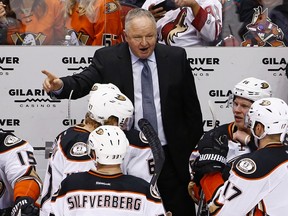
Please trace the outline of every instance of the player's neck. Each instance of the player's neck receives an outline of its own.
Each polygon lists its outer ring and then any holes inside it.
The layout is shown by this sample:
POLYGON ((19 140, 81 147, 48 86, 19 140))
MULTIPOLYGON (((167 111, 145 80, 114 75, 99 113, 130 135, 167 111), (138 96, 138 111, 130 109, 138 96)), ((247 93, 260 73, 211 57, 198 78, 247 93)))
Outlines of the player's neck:
POLYGON ((280 136, 275 137, 275 136, 273 137, 269 136, 265 136, 264 138, 260 140, 259 144, 259 148, 264 148, 268 146, 275 145, 282 145, 282 143, 280 141, 280 136))
POLYGON ((96 172, 101 173, 99 174, 111 175, 115 174, 122 173, 122 171, 120 167, 120 165, 103 165, 97 164, 97 168, 96 172))
POLYGON ((88 124, 79 124, 75 126, 81 128, 82 128, 90 132, 91 132, 95 129, 94 125, 88 124))

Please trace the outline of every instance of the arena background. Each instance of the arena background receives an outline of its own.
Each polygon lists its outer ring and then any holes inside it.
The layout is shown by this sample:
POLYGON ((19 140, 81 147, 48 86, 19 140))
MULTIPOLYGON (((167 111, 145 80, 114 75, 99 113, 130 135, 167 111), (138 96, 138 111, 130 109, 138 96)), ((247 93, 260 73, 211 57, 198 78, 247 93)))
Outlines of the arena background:
MULTIPOLYGON (((0 59, 1 110, 0 117, 0 131, 12 131, 18 136, 29 141, 35 149, 35 153, 38 164, 38 172, 43 180, 50 147, 55 137, 62 131, 71 125, 80 122, 83 118, 87 108, 87 96, 81 99, 70 101, 70 114, 68 114, 69 100, 51 100, 47 94, 42 90, 42 83, 45 77, 40 71, 45 69, 59 76, 71 75, 79 72, 89 64, 97 47, 65 47, 51 46, 21 47, 1 46, 0 59)), ((205 132, 214 126, 211 107, 219 124, 233 121, 228 99, 234 85, 244 78, 251 76, 267 80, 271 84, 275 97, 279 97, 288 102, 288 80, 285 74, 285 68, 288 61, 288 55, 287 48, 272 48, 218 47, 186 48, 195 79, 204 119, 203 124, 205 132)))

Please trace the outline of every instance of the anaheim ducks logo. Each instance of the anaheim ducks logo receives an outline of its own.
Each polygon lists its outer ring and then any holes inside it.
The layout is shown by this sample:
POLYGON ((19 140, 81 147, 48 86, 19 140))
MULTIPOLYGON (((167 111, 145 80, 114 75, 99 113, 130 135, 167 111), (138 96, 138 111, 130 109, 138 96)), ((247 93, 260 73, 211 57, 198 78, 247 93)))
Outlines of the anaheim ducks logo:
POLYGON ((101 128, 97 130, 96 129, 96 133, 99 135, 103 135, 104 134, 104 130, 101 128))
POLYGON ((91 89, 91 91, 97 91, 99 88, 99 84, 97 83, 98 84, 94 84, 91 89))
POLYGON ((116 3, 112 2, 108 2, 107 4, 106 2, 106 6, 105 4, 106 8, 105 13, 107 14, 112 13, 118 10, 118 5, 116 3))
POLYGON ((187 15, 187 8, 182 8, 175 20, 165 24, 161 31, 162 39, 165 43, 167 45, 171 45, 171 41, 173 43, 175 43, 173 38, 176 37, 178 37, 178 34, 184 32, 188 29, 188 27, 184 22, 187 15))
POLYGON ((21 142, 23 140, 17 137, 12 135, 8 135, 5 139, 4 141, 4 145, 8 146, 12 146, 17 144, 21 142))
POLYGON ((238 163, 237 161, 236 167, 239 171, 245 174, 250 174, 254 173, 257 169, 256 163, 251 159, 249 158, 245 158, 241 159, 238 163))
POLYGON ((259 105, 263 106, 267 106, 271 105, 271 102, 268 100, 262 100, 260 104, 259 105))
POLYGON ((86 143, 82 142, 78 142, 74 144, 70 150, 70 154, 73 156, 78 157, 80 157, 88 155, 88 147, 86 143))
POLYGON ((72 45, 80 46, 81 45, 87 45, 88 41, 90 37, 90 36, 82 31, 76 32, 75 30, 71 29, 69 29, 67 34, 71 36, 71 40, 69 41, 73 44, 72 45))
POLYGON ((114 98, 121 101, 126 101, 126 97, 122 95, 118 94, 116 94, 118 95, 114 98))
POLYGON ((264 82, 262 83, 261 84, 261 89, 265 89, 269 88, 269 84, 265 82, 264 82))
POLYGON ((15 45, 32 45, 30 46, 38 45, 42 45, 46 37, 45 35, 41 33, 41 32, 37 34, 33 33, 24 33, 20 34, 16 32, 17 33, 12 34, 11 37, 15 45))

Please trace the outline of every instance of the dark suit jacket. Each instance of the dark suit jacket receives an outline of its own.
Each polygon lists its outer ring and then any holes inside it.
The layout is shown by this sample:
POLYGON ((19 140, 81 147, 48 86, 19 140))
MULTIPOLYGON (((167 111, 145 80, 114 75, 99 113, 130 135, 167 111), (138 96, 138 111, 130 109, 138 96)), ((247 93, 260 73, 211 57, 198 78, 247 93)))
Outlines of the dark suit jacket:
MULTIPOLYGON (((197 142, 203 134, 202 115, 198 98, 195 86, 194 78, 184 49, 179 47, 175 47, 157 44, 155 50, 155 54, 157 63, 159 82, 161 107, 162 117, 165 134, 167 139, 169 152, 171 153, 172 159, 178 174, 185 183, 190 180, 188 167, 189 157, 197 142)), ((72 97, 74 99, 82 97, 88 94, 91 88, 94 83, 113 83, 134 103, 134 94, 131 58, 127 43, 122 43, 115 46, 107 47, 96 50, 91 65, 81 73, 66 77, 61 78, 65 84, 62 92, 57 98, 68 98, 71 90, 74 89, 72 97)))

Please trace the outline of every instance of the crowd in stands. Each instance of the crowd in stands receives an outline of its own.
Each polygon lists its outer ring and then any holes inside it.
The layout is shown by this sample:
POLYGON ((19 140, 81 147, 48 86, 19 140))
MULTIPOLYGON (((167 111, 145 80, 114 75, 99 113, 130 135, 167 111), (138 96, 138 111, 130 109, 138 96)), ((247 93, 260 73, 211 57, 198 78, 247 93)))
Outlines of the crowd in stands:
POLYGON ((0 0, 0 45, 62 45, 66 35, 70 35, 72 45, 86 45, 109 46, 117 44, 124 41, 123 32, 125 15, 131 8, 140 7, 151 11, 157 22, 158 42, 169 45, 185 47, 198 46, 247 46, 251 47, 272 46, 288 46, 288 0, 277 0, 273 1, 265 0, 208 0, 204 1, 192 0, 168 0, 164 1, 160 0, 111 0, 107 1, 99 0, 9 0, 0 0), (161 3, 160 7, 154 7, 161 3))

